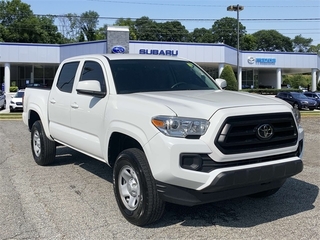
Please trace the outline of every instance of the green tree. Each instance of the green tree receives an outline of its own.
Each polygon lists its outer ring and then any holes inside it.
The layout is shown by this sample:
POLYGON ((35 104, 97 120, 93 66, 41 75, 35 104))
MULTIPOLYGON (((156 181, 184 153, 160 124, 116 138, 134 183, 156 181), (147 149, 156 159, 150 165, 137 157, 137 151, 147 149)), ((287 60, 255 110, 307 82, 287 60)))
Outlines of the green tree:
POLYGON ((310 49, 309 47, 308 52, 311 52, 320 54, 320 44, 316 45, 310 45, 310 49))
POLYGON ((247 34, 243 36, 240 40, 240 49, 248 51, 252 51, 256 50, 258 45, 257 40, 252 34, 247 34))
POLYGON ((108 26, 109 25, 105 24, 104 25, 96 30, 96 35, 95 33, 96 39, 97 40, 105 40, 106 38, 106 31, 108 26))
POLYGON ((237 91, 238 89, 237 85, 237 81, 235 75, 231 66, 229 65, 225 65, 225 66, 221 73, 220 78, 225 79, 227 82, 227 86, 226 90, 228 90, 237 91))
POLYGON ((282 82, 283 85, 290 85, 292 88, 292 82, 290 76, 286 75, 285 75, 281 78, 283 79, 282 82))
POLYGON ((159 25, 154 21, 145 16, 142 17, 135 20, 135 27, 137 34, 137 40, 148 41, 158 41, 160 37, 160 32, 159 25))
POLYGON ((158 23, 158 26, 160 31, 160 35, 158 34, 159 37, 158 41, 178 42, 185 42, 188 38, 189 33, 183 25, 178 21, 169 21, 162 23, 158 23))
POLYGON ((307 52, 310 47, 311 44, 313 40, 312 38, 305 38, 300 35, 302 34, 295 36, 296 37, 292 40, 293 44, 293 48, 295 52, 307 52))
POLYGON ((201 28, 195 28, 189 35, 189 40, 190 42, 203 43, 212 43, 214 42, 213 37, 212 31, 211 29, 201 28))
MULTIPOLYGON (((228 17, 226 17, 219 20, 215 21, 212 27, 213 38, 214 42, 222 42, 228 45, 236 48, 237 46, 237 36, 238 24, 237 19, 228 17)), ((241 39, 246 33, 246 27, 241 24, 241 21, 239 24, 239 39, 241 39)))
POLYGON ((292 43, 291 39, 288 37, 286 37, 275 30, 260 30, 260 31, 253 33, 253 35, 257 40, 257 50, 262 51, 274 51, 289 52, 293 52, 292 43))
POLYGON ((291 77, 292 87, 298 89, 296 88, 302 87, 306 88, 308 85, 309 84, 310 86, 311 80, 311 75, 310 77, 299 74, 297 74, 289 76, 291 77))
POLYGON ((320 91, 320 80, 317 85, 317 91, 320 91))
POLYGON ((99 15, 97 12, 93 11, 87 11, 83 13, 82 13, 79 20, 79 27, 84 35, 87 41, 91 41, 96 40, 95 36, 95 32, 99 22, 99 15))
POLYGON ((78 26, 79 26, 79 17, 74 13, 67 13, 66 15, 58 17, 59 23, 59 30, 67 40, 69 42, 75 42, 79 41, 81 30, 78 26))
POLYGON ((58 28, 54 24, 54 18, 50 16, 38 16, 34 15, 30 8, 30 5, 23 3, 19 0, 6 1, 2 0, 0 3, 0 13, 1 35, 2 40, 6 42, 13 42, 36 43, 59 43, 63 42, 63 36, 58 32, 58 28))
POLYGON ((135 21, 134 21, 129 18, 123 19, 125 18, 120 18, 118 19, 117 19, 115 23, 112 25, 117 26, 128 26, 129 28, 129 36, 130 40, 137 40, 137 33, 135 25, 135 21))

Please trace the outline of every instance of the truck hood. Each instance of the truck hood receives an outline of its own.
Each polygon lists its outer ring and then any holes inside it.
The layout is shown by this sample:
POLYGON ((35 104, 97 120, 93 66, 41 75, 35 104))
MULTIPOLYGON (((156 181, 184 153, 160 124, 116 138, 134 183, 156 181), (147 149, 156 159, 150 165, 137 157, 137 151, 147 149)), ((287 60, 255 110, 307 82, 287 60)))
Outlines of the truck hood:
POLYGON ((194 91, 181 91, 159 92, 138 93, 130 94, 130 101, 142 101, 156 106, 159 105, 165 106, 173 111, 178 116, 193 117, 198 118, 209 119, 214 113, 220 109, 245 107, 252 106, 280 105, 283 106, 285 102, 274 97, 248 93, 222 90, 196 90, 194 91))

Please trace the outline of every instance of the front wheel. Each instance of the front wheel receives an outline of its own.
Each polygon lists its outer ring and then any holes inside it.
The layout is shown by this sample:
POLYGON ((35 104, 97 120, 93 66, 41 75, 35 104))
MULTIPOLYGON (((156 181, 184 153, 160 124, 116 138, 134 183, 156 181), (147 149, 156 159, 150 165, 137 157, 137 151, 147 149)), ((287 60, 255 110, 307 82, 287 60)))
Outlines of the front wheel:
POLYGON ((35 162, 39 165, 43 166, 51 164, 55 159, 56 151, 56 147, 55 142, 49 139, 46 135, 43 129, 43 127, 41 121, 36 121, 33 125, 31 131, 31 146, 32 152, 35 162))
POLYGON ((298 103, 294 103, 293 106, 293 108, 298 109, 300 109, 298 103))
POLYGON ((155 181, 153 177, 145 155, 141 150, 134 148, 122 151, 118 157, 113 170, 113 184, 115 197, 119 208, 123 216, 131 223, 138 226, 143 226, 154 222, 161 218, 164 212, 165 204, 160 198, 156 189, 155 181))

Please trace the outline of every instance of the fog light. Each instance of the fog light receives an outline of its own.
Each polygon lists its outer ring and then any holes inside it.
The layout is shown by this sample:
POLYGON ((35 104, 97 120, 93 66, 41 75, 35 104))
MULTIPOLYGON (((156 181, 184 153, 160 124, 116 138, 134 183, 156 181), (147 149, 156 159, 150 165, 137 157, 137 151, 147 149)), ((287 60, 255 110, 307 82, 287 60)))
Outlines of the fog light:
POLYGON ((181 154, 180 159, 180 163, 181 167, 185 169, 194 170, 196 171, 201 169, 202 165, 202 159, 200 155, 196 154, 181 154))

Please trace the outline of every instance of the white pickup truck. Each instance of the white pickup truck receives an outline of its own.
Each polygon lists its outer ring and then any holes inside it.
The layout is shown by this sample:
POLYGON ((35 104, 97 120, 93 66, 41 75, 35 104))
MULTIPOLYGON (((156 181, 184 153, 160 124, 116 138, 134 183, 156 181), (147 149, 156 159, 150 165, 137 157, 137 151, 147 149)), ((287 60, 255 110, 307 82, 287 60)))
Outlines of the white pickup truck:
POLYGON ((152 223, 161 218, 166 202, 190 206, 248 195, 255 197, 264 197, 274 194, 284 183, 286 179, 302 171, 303 167, 302 159, 304 131, 300 126, 300 116, 298 111, 279 99, 253 94, 223 90, 227 82, 221 79, 213 80, 209 75, 193 62, 175 57, 121 54, 101 54, 74 57, 64 60, 59 66, 51 89, 25 88, 23 120, 31 132, 31 148, 36 164, 47 165, 55 161, 56 145, 64 145, 104 162, 113 168, 113 183, 115 197, 121 212, 126 219, 133 224, 141 226, 152 223))

